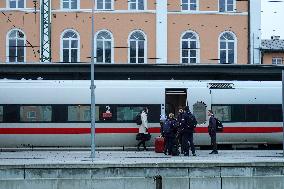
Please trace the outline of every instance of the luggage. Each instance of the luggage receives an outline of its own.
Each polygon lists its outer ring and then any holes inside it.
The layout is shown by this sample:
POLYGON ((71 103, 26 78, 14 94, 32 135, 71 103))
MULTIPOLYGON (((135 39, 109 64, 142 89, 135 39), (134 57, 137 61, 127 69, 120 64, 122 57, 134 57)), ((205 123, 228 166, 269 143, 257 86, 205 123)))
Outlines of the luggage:
POLYGON ((164 138, 162 137, 156 137, 155 140, 155 152, 158 153, 163 153, 164 151, 164 138))

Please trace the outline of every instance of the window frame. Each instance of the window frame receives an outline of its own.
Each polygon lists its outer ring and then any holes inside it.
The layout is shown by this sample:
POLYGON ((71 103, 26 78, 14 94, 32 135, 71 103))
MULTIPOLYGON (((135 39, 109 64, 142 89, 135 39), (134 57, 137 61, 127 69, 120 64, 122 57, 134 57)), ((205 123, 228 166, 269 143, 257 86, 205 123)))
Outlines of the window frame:
POLYGON ((19 1, 20 0, 15 0, 16 2, 16 8, 10 8, 10 1, 12 0, 6 0, 6 8, 11 9, 26 9, 27 8, 26 5, 26 1, 28 0, 24 0, 24 7, 22 8, 20 8, 18 7, 19 3, 18 5, 19 1))
MULTIPOLYGON (((68 63, 75 63, 80 62, 80 36, 78 32, 76 30, 72 29, 66 29, 61 33, 60 40, 60 62, 63 62, 64 53, 63 52, 63 37, 67 32, 71 31, 75 33, 76 33, 78 42, 78 45, 77 50, 78 48, 77 55, 77 62, 71 62, 70 60, 72 60, 71 52, 70 53, 69 56, 69 62, 65 62, 68 63)), ((69 45, 68 50, 71 51, 71 50, 72 50, 70 41, 72 40, 68 39, 69 43, 68 43, 69 45)))
POLYGON ((233 0, 233 10, 231 11, 226 10, 228 9, 228 0, 224 0, 225 2, 225 10, 224 11, 220 11, 220 1, 222 0, 218 0, 218 12, 224 13, 229 12, 229 13, 232 12, 236 12, 236 0, 233 0))
POLYGON ((220 34, 218 38, 218 63, 221 64, 237 64, 237 60, 238 56, 237 51, 238 53, 237 49, 238 47, 237 43, 238 45, 237 36, 231 31, 225 31, 221 33, 220 34), (224 33, 230 33, 234 38, 234 62, 232 63, 228 63, 229 58, 228 58, 229 53, 228 42, 233 42, 229 40, 226 40, 226 63, 221 63, 221 58, 220 54, 221 48, 220 50, 221 44, 220 46, 221 40, 222 35, 226 34, 224 33))
POLYGON ((131 0, 129 0, 128 3, 128 10, 131 11, 143 11, 147 10, 147 0, 143 0, 144 9, 139 9, 139 0, 135 0, 136 2, 135 1, 136 5, 136 9, 131 9, 131 4, 132 4, 131 0))
POLYGON ((272 64, 275 65, 283 64, 283 58, 281 57, 274 57, 272 58, 272 64), (274 62, 275 60, 275 63, 273 63, 274 62), (280 62, 280 63, 279 64, 279 62, 280 62))
MULTIPOLYGON (((10 62, 9 58, 10 56, 10 46, 9 42, 10 38, 9 35, 14 31, 18 31, 22 32, 24 35, 23 39, 24 43, 24 46, 26 46, 26 36, 25 32, 23 32, 23 30, 16 28, 14 29, 12 29, 7 32, 6 37, 6 62, 9 63, 25 63, 26 61, 26 49, 27 48, 23 47, 24 51, 24 61, 22 62, 18 62, 18 57, 16 57, 17 61, 13 62, 10 62)), ((16 53, 17 55, 17 51, 16 49, 16 53)))
MULTIPOLYGON (((195 64, 200 63, 200 40, 199 36, 197 32, 190 30, 186 30, 188 31, 183 32, 180 37, 180 64, 195 64), (188 42, 192 41, 196 41, 196 63, 190 63, 190 61, 189 59, 189 63, 183 63, 182 61, 183 57, 182 54, 183 49, 182 48, 182 43, 183 41, 187 41, 188 42), (193 33, 195 35, 196 39, 197 40, 187 40, 183 39, 183 36, 187 34, 188 33, 193 33)), ((187 58, 190 59, 190 57, 189 55, 187 58)), ((188 49, 188 52, 190 52, 190 49, 188 49)))
POLYGON ((191 10, 190 7, 191 4, 195 4, 190 2, 193 0, 186 0, 188 1, 187 6, 188 9, 187 10, 183 10, 183 2, 182 1, 184 0, 180 0, 180 5, 182 13, 183 12, 192 12, 199 11, 199 0, 196 0, 196 10, 191 10))
MULTIPOLYGON (((94 50, 95 52, 94 53, 95 57, 97 57, 97 38, 100 32, 106 32, 110 34, 111 38, 111 62, 109 63, 104 62, 106 61, 100 62, 98 62, 96 58, 96 64, 97 63, 101 63, 110 64, 114 63, 114 40, 112 32, 111 32, 108 30, 101 30, 97 32, 95 36, 95 37, 94 41, 95 39, 94 46, 95 44, 94 50)), ((105 50, 103 50, 103 58, 105 61, 105 57, 104 54, 105 50)))
MULTIPOLYGON (((131 32, 128 37, 128 63, 131 64, 147 64, 147 52, 148 54, 147 49, 147 35, 141 30, 135 30, 131 32), (144 41, 144 61, 143 63, 139 63, 138 58, 139 60, 138 51, 140 50, 136 50, 136 58, 135 56, 136 62, 134 63, 130 63, 130 58, 131 60, 130 53, 131 50, 130 45, 130 41, 131 43, 130 39, 132 34, 136 32, 140 32, 143 36, 145 40, 144 41)), ((136 48, 138 45, 137 41, 139 40, 136 40, 136 48)))
POLYGON ((103 9, 98 9, 97 4, 98 6, 98 1, 100 0, 96 0, 95 3, 95 10, 97 10, 101 11, 105 10, 109 11, 110 10, 114 10, 114 0, 111 0, 111 7, 112 8, 108 9, 105 8, 106 2, 105 1, 107 0, 102 0, 103 2, 103 9))
POLYGON ((64 8, 63 6, 63 2, 64 0, 60 0, 60 9, 63 10, 76 10, 80 9, 80 0, 77 0, 77 5, 76 9, 72 9, 71 6, 71 1, 73 0, 65 0, 68 1, 69 3, 69 8, 64 8))

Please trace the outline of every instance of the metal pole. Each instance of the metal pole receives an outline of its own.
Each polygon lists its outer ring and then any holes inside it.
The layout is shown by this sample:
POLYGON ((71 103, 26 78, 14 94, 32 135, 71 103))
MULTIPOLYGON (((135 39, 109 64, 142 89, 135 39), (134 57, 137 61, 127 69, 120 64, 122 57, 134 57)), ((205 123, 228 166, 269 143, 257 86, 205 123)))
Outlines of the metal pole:
POLYGON ((283 120, 282 118, 283 122, 283 157, 284 155, 284 70, 282 70, 282 112, 283 120))
POLYGON ((94 58, 95 60, 94 53, 94 0, 92 0, 92 34, 91 45, 92 43, 91 52, 91 87, 90 85, 91 93, 91 158, 95 158, 95 111, 95 88, 96 86, 94 84, 94 58))

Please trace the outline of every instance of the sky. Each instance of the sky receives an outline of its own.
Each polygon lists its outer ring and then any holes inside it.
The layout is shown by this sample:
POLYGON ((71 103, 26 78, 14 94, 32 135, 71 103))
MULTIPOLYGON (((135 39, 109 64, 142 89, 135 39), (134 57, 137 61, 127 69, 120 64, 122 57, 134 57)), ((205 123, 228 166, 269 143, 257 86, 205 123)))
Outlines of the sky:
POLYGON ((262 25, 262 39, 269 39, 273 35, 280 36, 281 39, 284 39, 284 0, 259 0, 262 2, 261 7, 262 13, 261 11, 262 21, 261 19, 262 25))

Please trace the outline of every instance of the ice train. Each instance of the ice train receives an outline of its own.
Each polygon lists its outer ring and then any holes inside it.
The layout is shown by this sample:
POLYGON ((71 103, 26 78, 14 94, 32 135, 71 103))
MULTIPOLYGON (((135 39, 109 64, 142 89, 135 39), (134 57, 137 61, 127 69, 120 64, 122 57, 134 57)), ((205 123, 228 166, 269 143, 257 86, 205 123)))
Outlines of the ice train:
MULTIPOLYGON (((198 124, 194 137, 197 145, 209 145, 209 137, 207 133, 208 118, 206 114, 208 109, 212 109, 216 117, 223 121, 224 131, 218 134, 218 143, 229 144, 282 144, 282 127, 281 82, 241 81, 180 81, 176 80, 162 81, 149 81, 121 80, 119 81, 96 81, 96 146, 108 147, 135 146, 137 142, 135 138, 138 128, 134 121, 135 116, 144 106, 149 108, 148 120, 149 124, 149 130, 152 135, 149 145, 153 145, 153 138, 160 135, 160 116, 171 112, 176 114, 180 106, 188 105, 197 118, 198 124)), ((28 146, 49 147, 84 147, 90 145, 90 81, 56 81, 34 80, 12 80, 2 79, 0 83, 0 147, 24 147, 28 146)))

